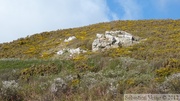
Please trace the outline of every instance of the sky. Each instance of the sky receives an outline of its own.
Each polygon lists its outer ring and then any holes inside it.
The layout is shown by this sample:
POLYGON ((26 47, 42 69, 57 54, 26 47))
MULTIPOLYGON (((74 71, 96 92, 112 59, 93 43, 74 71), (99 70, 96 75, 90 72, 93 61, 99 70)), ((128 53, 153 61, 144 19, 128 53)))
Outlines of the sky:
POLYGON ((17 39, 23 37, 46 31, 50 31, 60 29, 71 28, 83 26, 101 22, 106 22, 116 20, 130 20, 153 19, 180 19, 180 0, 0 0, 0 43, 9 42, 17 39))

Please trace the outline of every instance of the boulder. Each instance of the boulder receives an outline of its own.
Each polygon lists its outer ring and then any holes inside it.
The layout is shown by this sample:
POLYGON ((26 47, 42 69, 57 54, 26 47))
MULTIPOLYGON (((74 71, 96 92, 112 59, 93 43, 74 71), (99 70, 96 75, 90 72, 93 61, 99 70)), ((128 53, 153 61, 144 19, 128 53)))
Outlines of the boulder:
POLYGON ((68 48, 63 49, 58 51, 57 54, 60 55, 64 54, 66 52, 70 53, 71 55, 76 54, 84 53, 88 51, 83 50, 78 47, 79 48, 74 48, 76 49, 72 48, 73 49, 68 48))
POLYGON ((74 36, 73 36, 69 37, 69 38, 64 40, 64 42, 69 42, 77 38, 74 36))
POLYGON ((96 51, 101 50, 112 48, 116 48, 124 46, 129 46, 133 44, 133 42, 134 44, 136 40, 134 40, 134 36, 131 35, 131 34, 124 31, 106 31, 105 34, 99 34, 99 32, 96 36, 97 38, 93 41, 92 46, 92 51, 96 51))

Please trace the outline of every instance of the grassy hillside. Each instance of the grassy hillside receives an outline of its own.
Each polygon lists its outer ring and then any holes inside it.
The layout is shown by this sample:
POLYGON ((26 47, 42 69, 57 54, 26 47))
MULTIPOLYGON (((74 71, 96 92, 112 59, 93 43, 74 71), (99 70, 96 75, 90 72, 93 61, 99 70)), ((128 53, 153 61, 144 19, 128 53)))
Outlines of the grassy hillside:
POLYGON ((0 89, 1 87, 0 99, 5 100, 12 101, 12 98, 20 101, 23 100, 51 101, 53 100, 57 101, 62 100, 76 100, 80 101, 89 100, 96 100, 104 101, 112 99, 116 100, 123 99, 123 94, 130 93, 171 93, 180 93, 179 84, 180 62, 180 20, 139 20, 137 21, 115 21, 90 25, 82 27, 40 33, 13 41, 14 42, 0 44, 0 89), (112 30, 122 30, 130 33, 135 36, 139 37, 142 41, 140 43, 127 47, 111 49, 101 52, 91 52, 92 43, 96 36, 96 33, 103 33, 112 30), (77 55, 72 58, 67 58, 66 54, 61 56, 57 55, 56 52, 64 48, 77 48, 79 47, 87 51, 87 53, 77 55), (4 80, 9 82, 13 80, 21 87, 10 88, 4 87, 4 80), (64 42, 64 40, 71 36, 76 36, 77 39, 69 42, 64 42), (52 92, 53 83, 56 86, 57 92, 52 92), (58 82, 63 79, 65 83, 63 87, 58 82))
POLYGON ((51 56, 57 52, 57 51, 63 47, 80 47, 84 49, 91 50, 91 45, 96 35, 96 33, 103 33, 108 30, 121 30, 126 31, 133 34, 133 35, 138 36, 144 39, 147 39, 146 42, 137 45, 131 48, 131 56, 142 59, 152 59, 157 57, 160 58, 172 58, 170 57, 178 58, 179 50, 179 40, 178 38, 180 34, 180 20, 141 20, 139 21, 116 21, 104 23, 101 23, 83 27, 70 29, 61 30, 39 33, 41 34, 36 34, 28 37, 19 39, 9 43, 0 44, 0 57, 3 58, 42 58, 43 53, 47 56, 51 56), (78 38, 72 42, 62 45, 62 44, 64 40, 70 36, 75 36, 78 38))

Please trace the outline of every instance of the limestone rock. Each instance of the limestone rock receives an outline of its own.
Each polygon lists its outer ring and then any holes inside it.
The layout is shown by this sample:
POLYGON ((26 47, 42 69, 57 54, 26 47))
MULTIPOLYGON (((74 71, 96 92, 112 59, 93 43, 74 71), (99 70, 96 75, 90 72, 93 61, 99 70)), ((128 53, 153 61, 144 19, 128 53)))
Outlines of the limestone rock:
POLYGON ((64 40, 64 42, 69 42, 77 38, 74 36, 73 36, 69 37, 69 38, 64 40))
POLYGON ((92 51, 96 51, 101 50, 112 48, 116 48, 124 46, 129 46, 136 42, 135 38, 131 34, 124 31, 106 31, 105 34, 99 34, 99 32, 96 36, 97 38, 93 41, 92 46, 92 51))
POLYGON ((66 48, 68 49, 63 49, 57 52, 58 55, 61 55, 65 53, 66 52, 70 53, 71 55, 76 54, 77 54, 88 52, 79 48, 77 48, 73 49, 72 47, 72 49, 66 48))
POLYGON ((61 50, 57 52, 58 55, 62 55, 64 52, 64 50, 61 50))
POLYGON ((85 53, 87 51, 83 50, 79 49, 81 48, 78 48, 74 49, 69 49, 69 52, 72 54, 76 54, 85 53))

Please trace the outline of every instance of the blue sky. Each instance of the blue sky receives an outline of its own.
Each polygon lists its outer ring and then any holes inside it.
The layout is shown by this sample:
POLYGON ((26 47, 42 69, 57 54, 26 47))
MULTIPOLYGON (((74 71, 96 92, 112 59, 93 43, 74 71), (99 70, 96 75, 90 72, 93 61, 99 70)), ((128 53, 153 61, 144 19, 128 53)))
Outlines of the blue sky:
POLYGON ((23 37, 41 32, 55 30, 60 29, 77 27, 91 24, 95 23, 104 22, 115 20, 129 20, 152 19, 180 19, 180 0, 0 0, 0 43, 7 42, 23 37))
POLYGON ((118 19, 125 20, 129 20, 146 19, 179 19, 180 17, 180 0, 107 0, 107 4, 111 11, 116 13, 118 18, 118 19), (128 13, 129 11, 129 15, 128 13))

